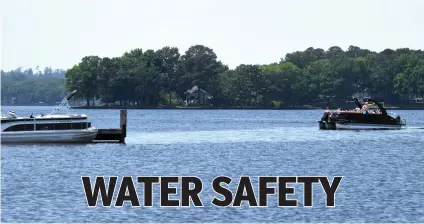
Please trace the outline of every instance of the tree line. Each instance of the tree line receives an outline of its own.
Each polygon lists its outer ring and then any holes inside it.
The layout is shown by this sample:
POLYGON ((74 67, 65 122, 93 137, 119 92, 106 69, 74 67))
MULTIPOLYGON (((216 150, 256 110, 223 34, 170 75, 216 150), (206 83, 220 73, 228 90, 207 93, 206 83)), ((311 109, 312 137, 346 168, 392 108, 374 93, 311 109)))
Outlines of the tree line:
POLYGON ((167 47, 157 50, 149 50, 135 49, 113 58, 93 56, 87 56, 66 72, 65 86, 68 91, 78 89, 77 98, 84 99, 87 105, 93 105, 94 99, 100 99, 107 105, 140 106, 150 106, 183 104, 186 91, 196 85, 214 97, 209 102, 215 106, 250 107, 289 107, 309 104, 313 105, 344 102, 357 93, 365 93, 372 97, 384 99, 386 103, 397 104, 409 103, 413 98, 424 96, 424 51, 405 48, 375 52, 352 45, 345 51, 336 45, 326 50, 311 47, 303 51, 298 51, 286 54, 279 62, 261 65, 243 64, 231 69, 220 61, 212 49, 202 45, 194 45, 182 54, 174 47, 167 47))
POLYGON ((174 103, 178 99, 184 99, 184 92, 196 84, 214 97, 210 102, 216 106, 238 106, 242 107, 259 106, 291 106, 323 102, 339 102, 352 98, 352 94, 366 92, 371 96, 385 99, 386 102, 397 103, 405 103, 414 96, 422 96, 424 92, 424 52, 420 50, 413 50, 406 48, 394 50, 388 49, 378 53, 351 45, 346 52, 336 45, 326 50, 311 47, 305 50, 289 53, 277 63, 261 65, 240 65, 234 69, 230 69, 219 60, 212 49, 201 45, 196 45, 189 48, 182 56, 176 47, 165 47, 156 51, 150 50, 135 49, 125 53, 121 57, 109 58, 102 58, 95 56, 87 56, 66 73, 66 85, 68 90, 77 89, 90 106, 90 99, 101 98, 106 103, 111 104, 149 106, 174 103))
POLYGON ((37 67, 34 72, 31 68, 23 70, 21 67, 7 72, 1 70, 1 98, 2 104, 11 104, 26 105, 38 103, 43 103, 52 104, 56 102, 60 102, 66 93, 65 84, 65 75, 66 71, 61 69, 53 69, 50 67, 46 67, 42 72, 37 65, 37 67))

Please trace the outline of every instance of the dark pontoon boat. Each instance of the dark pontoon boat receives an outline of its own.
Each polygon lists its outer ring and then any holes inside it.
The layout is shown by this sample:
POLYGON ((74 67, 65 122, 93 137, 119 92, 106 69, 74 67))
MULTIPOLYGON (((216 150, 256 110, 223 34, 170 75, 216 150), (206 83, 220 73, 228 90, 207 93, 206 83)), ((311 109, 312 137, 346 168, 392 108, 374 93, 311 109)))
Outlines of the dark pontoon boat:
POLYGON ((357 107, 355 110, 342 110, 332 111, 326 110, 323 116, 319 122, 319 129, 328 129, 332 130, 337 129, 399 129, 406 125, 406 120, 401 118, 399 115, 395 117, 389 115, 384 107, 380 103, 375 100, 371 99, 366 100, 366 102, 364 106, 360 104, 358 99, 355 98, 354 101, 357 107), (376 105, 379 109, 373 110, 368 108, 369 104, 376 105))

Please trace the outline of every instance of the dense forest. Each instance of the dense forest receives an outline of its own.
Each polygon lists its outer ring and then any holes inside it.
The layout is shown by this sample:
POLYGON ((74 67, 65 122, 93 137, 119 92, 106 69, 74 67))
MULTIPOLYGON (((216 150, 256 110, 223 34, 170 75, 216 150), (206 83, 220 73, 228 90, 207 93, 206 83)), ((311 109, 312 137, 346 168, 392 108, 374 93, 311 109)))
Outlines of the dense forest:
MULTIPOLYGON (((194 45, 181 55, 176 47, 165 47, 156 51, 150 50, 135 49, 113 58, 93 56, 84 57, 81 61, 66 72, 66 91, 78 90, 77 98, 85 100, 87 105, 93 105, 94 99, 101 99, 103 103, 110 105, 137 106, 177 105, 184 104, 186 91, 196 85, 213 96, 208 102, 215 106, 248 107, 289 107, 303 105, 322 105, 330 103, 336 104, 351 100, 354 94, 362 93, 371 97, 380 98, 391 104, 407 104, 424 95, 424 52, 420 50, 413 50, 406 48, 393 50, 387 49, 381 52, 374 52, 351 45, 346 51, 336 46, 327 49, 313 48, 286 54, 278 63, 260 65, 240 65, 234 69, 230 69, 219 60, 212 49, 201 45, 194 45)), ((9 97, 21 95, 26 96, 35 95, 34 99, 41 97, 34 92, 36 88, 48 88, 52 95, 62 97, 60 86, 56 88, 46 82, 29 78, 12 85, 6 84, 9 97), (36 87, 42 84, 46 86, 36 87)), ((2 101, 4 81, 2 72, 2 101)), ((13 77, 13 73, 3 75, 13 77)), ((47 95, 43 100, 47 102, 47 95)))
POLYGON ((43 72, 37 68, 35 72, 31 69, 22 70, 22 67, 8 72, 1 71, 1 97, 2 105, 13 104, 23 105, 40 104, 53 104, 59 101, 59 103, 66 93, 65 86, 65 75, 66 71, 59 69, 53 69, 50 67, 46 67, 43 72))
POLYGON ((106 103, 111 104, 149 106, 164 104, 181 103, 185 98, 185 92, 195 85, 213 95, 210 103, 216 106, 265 107, 271 106, 288 107, 298 105, 321 103, 336 103, 351 99, 353 94, 365 92, 373 97, 382 98, 387 102, 398 104, 408 103, 411 99, 424 94, 424 52, 420 50, 400 49, 395 50, 387 49, 378 53, 351 45, 346 52, 336 45, 327 50, 311 48, 287 54, 277 63, 262 65, 240 65, 234 69, 230 69, 218 59, 213 50, 201 45, 191 46, 182 56, 177 48, 165 47, 156 51, 150 50, 135 49, 125 53, 121 57, 109 58, 102 58, 95 56, 83 57, 81 62, 66 72, 66 85, 68 90, 78 89, 81 97, 90 105, 90 100, 100 98, 106 103))

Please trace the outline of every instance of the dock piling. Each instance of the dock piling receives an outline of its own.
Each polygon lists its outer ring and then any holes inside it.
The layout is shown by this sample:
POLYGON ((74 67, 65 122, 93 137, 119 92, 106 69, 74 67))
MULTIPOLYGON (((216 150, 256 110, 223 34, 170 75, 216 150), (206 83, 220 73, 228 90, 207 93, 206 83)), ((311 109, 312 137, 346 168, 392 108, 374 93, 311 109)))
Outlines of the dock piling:
POLYGON ((125 143, 126 134, 127 128, 127 110, 120 110, 120 124, 121 134, 120 143, 125 143))

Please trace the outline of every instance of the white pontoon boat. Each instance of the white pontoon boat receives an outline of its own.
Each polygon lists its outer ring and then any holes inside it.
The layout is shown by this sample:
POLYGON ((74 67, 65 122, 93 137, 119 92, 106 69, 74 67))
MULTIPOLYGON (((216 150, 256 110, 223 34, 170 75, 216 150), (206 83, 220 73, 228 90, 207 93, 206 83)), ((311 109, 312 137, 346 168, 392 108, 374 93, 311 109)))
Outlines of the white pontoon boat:
POLYGON ((37 116, 21 117, 17 116, 14 111, 9 111, 6 116, 1 115, 1 143, 80 143, 91 142, 97 136, 97 129, 91 126, 91 123, 88 119, 87 115, 83 114, 73 114, 69 113, 69 109, 68 100, 76 93, 76 89, 64 98, 59 106, 55 108, 53 112, 47 115, 42 114, 37 116), (56 113, 62 108, 66 108, 67 113, 63 114, 56 113))

